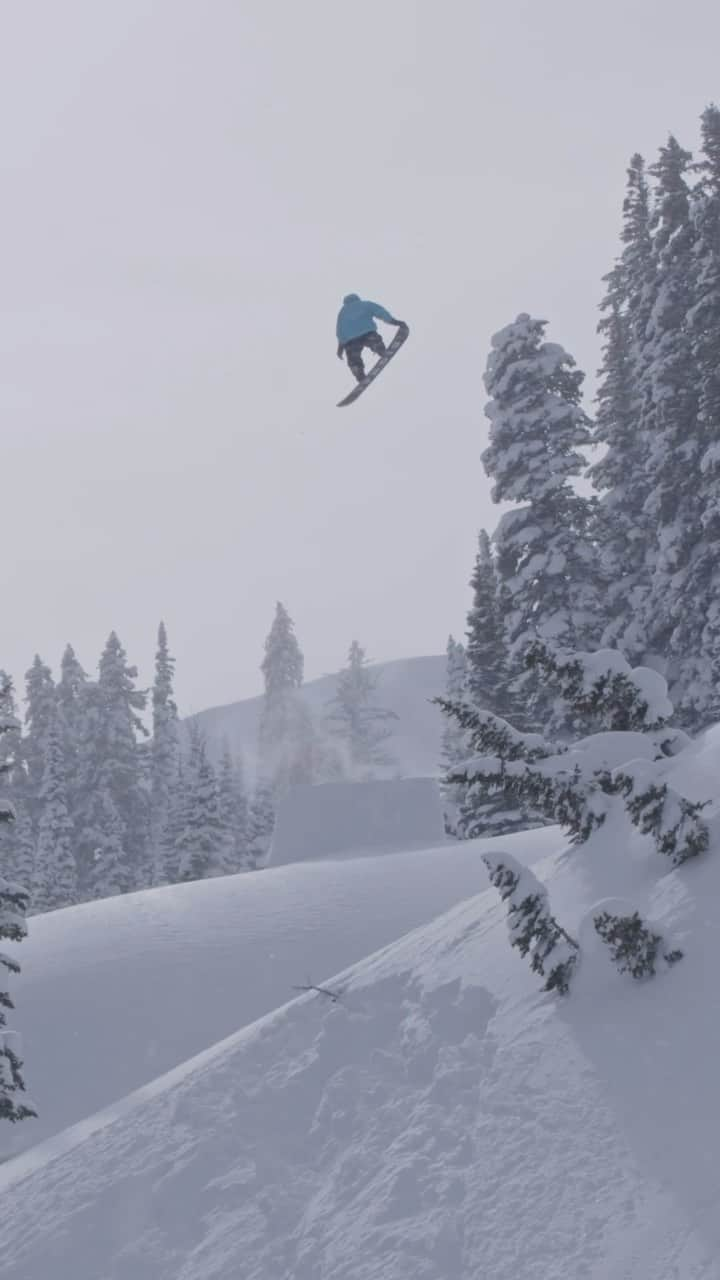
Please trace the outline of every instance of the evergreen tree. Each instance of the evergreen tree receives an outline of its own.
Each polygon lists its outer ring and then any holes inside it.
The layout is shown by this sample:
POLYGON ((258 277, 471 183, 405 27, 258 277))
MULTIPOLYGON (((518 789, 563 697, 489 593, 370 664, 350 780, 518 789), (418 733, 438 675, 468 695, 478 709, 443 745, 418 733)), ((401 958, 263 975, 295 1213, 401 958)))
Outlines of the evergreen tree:
POLYGON ((0 824, 0 873, 5 874, 6 878, 21 885, 29 896, 32 891, 35 877, 36 839, 29 815, 21 799, 15 806, 15 822, 6 826, 12 828, 12 834, 9 842, 7 861, 3 859, 3 828, 0 824))
POLYGON ((117 853, 123 866, 122 872, 112 874, 113 884, 122 883, 126 892, 138 887, 146 869, 149 808, 143 783, 137 736, 147 734, 138 713, 146 706, 146 695, 135 687, 137 668, 128 665, 125 652, 116 634, 112 632, 101 657, 98 683, 88 691, 88 749, 85 755, 83 785, 84 800, 78 834, 78 842, 83 868, 92 881, 94 895, 104 896, 98 879, 104 865, 111 865, 111 858, 97 864, 96 851, 101 844, 103 814, 114 814, 114 838, 122 841, 121 853, 117 853))
POLYGON ((248 830, 248 852, 251 865, 256 867, 264 863, 269 852, 275 824, 275 809, 273 787, 267 780, 260 777, 257 781, 250 808, 248 830))
POLYGON ((63 755, 65 763, 67 798, 71 819, 76 822, 80 813, 83 799, 82 792, 84 773, 84 758, 88 750, 88 743, 93 735, 89 732, 88 717, 88 682, 86 674, 76 655, 72 646, 68 643, 61 658, 61 672, 56 691, 56 702, 59 714, 63 741, 63 755))
POLYGON ((189 769, 190 775, 185 827, 181 844, 181 855, 179 865, 179 879, 184 880, 196 880, 224 874, 228 870, 225 861, 228 851, 226 833, 221 813, 215 772, 208 758, 205 741, 198 732, 193 744, 189 769))
POLYGON ((700 532, 691 554, 684 586, 685 600, 703 601, 703 609, 683 607, 679 598, 675 612, 674 649, 686 655, 697 655, 694 671, 686 662, 686 683, 693 712, 688 718, 694 727, 714 721, 720 716, 720 501, 718 485, 720 474, 720 108, 710 105, 702 116, 702 159, 698 167, 701 177, 693 199, 692 217, 694 232, 693 304, 688 314, 688 328, 697 393, 697 417, 696 432, 700 457, 699 467, 688 480, 696 486, 700 532))
MULTIPOLYGON (((154 847, 159 844, 166 824, 171 791, 176 778, 179 748, 178 714, 173 692, 174 659, 169 654, 165 624, 161 622, 159 626, 155 670, 155 679, 152 694, 152 730, 150 779, 151 791, 151 822, 154 847)), ((154 879, 161 877, 161 870, 158 866, 154 879)))
POLYGON ((347 666, 338 674, 335 696, 330 702, 327 717, 328 728, 342 743, 345 749, 352 778, 374 778, 376 769, 390 766, 393 760, 385 745, 392 732, 390 722, 397 719, 394 712, 378 707, 371 702, 377 688, 378 676, 368 668, 365 651, 357 641, 353 641, 349 650, 347 666))
MULTIPOLYGON (((31 1106, 19 1098, 25 1089, 22 1075, 22 1063, 19 1056, 19 1036, 5 1029, 7 1022, 7 1011, 14 1008, 5 977, 7 973, 18 974, 21 968, 16 961, 0 951, 0 1118, 14 1123, 37 1114, 31 1106)), ((25 889, 0 877, 0 942, 4 939, 19 943, 26 935, 27 930, 25 920, 27 908, 28 895, 25 889)), ((0 823, 10 819, 6 811, 0 810, 0 823)), ((4 730, 0 721, 0 736, 4 730)))
MULTIPOLYGON (((454 704, 462 701, 466 697, 468 676, 466 652, 464 646, 449 635, 446 652, 446 684, 445 695, 448 702, 454 704)), ((468 754, 468 746, 465 734, 455 718, 448 716, 445 720, 441 742, 441 761, 445 772, 454 772, 458 770, 468 754)), ((463 787, 445 781, 442 790, 445 806, 445 826, 448 834, 457 834, 458 811, 463 798, 463 787)))
POLYGON ((491 882, 499 891, 502 899, 508 905, 508 929, 512 946, 517 948, 522 956, 530 954, 532 971, 546 978, 543 991, 557 990, 559 994, 567 994, 579 956, 578 943, 560 926, 551 913, 546 889, 530 870, 519 863, 509 854, 503 852, 497 855, 483 855, 491 882))
POLYGON ((472 603, 467 619, 466 663, 467 667, 467 695, 475 705, 499 714, 509 714, 513 704, 512 695, 508 687, 509 675, 509 659, 505 637, 504 614, 509 605, 502 595, 489 536, 483 528, 479 536, 479 545, 470 585, 473 592, 472 603))
MULTIPOLYGON (((582 473, 585 464, 579 449, 590 442, 589 422, 580 404, 583 375, 561 346, 543 341, 545 323, 524 314, 494 337, 484 380, 491 400, 485 409, 490 422, 490 444, 482 456, 486 471, 493 479, 493 501, 523 503, 501 517, 495 536, 498 577, 510 603, 504 622, 514 662, 537 636, 563 647, 591 648, 601 629, 601 583, 595 546, 592 539, 593 503, 575 492, 569 481, 582 473)), ((541 724, 553 717, 540 686, 528 686, 525 694, 532 713, 541 724)))
POLYGON ((221 819, 224 831, 225 859, 227 871, 238 871, 247 869, 249 862, 249 809, 241 759, 233 759, 228 743, 224 743, 218 778, 218 790, 221 819))
POLYGON ((47 727, 45 746, 45 766, 40 795, 41 805, 39 820, 33 899, 33 908, 36 913, 49 911, 72 904, 77 900, 77 870, 73 847, 73 830, 67 806, 63 744, 58 714, 56 712, 47 727))
POLYGON ((265 688, 259 735, 260 772, 280 792, 299 774, 306 774, 309 755, 308 737, 312 732, 312 721, 298 694, 303 682, 304 660, 295 635, 293 622, 283 605, 278 602, 273 623, 265 643, 265 655, 261 666, 265 688))
POLYGON ((595 486, 603 495, 598 507, 596 533, 601 549, 602 568, 607 587, 605 602, 607 620, 602 643, 618 644, 630 658, 639 658, 645 650, 645 637, 638 623, 649 586, 654 540, 654 527, 644 508, 648 493, 647 459, 648 441, 640 425, 646 332, 649 319, 653 271, 649 192, 643 158, 636 154, 631 160, 623 209, 622 254, 606 278, 607 288, 598 329, 603 341, 603 357, 597 401, 598 407, 593 436, 595 443, 605 447, 602 457, 588 471, 595 486))
POLYGON ((165 821, 160 838, 159 870, 161 882, 171 884, 178 881, 180 873, 180 862, 183 852, 184 836, 187 824, 187 816, 188 798, 185 773, 185 766, 181 753, 178 758, 176 775, 170 790, 165 821))
POLYGON ((55 687, 51 671, 37 655, 26 675, 26 692, 25 733, 21 743, 22 758, 25 768, 27 805, 33 824, 37 828, 41 803, 41 791, 44 775, 46 742, 48 729, 55 712, 55 687))
POLYGON ((686 583, 692 551, 700 539, 700 515, 697 478, 700 467, 700 442, 696 428, 698 409, 697 387, 688 320, 693 294, 694 239, 686 174, 692 157, 671 136, 652 171, 657 179, 654 240, 655 281, 644 356, 643 412, 640 426, 648 443, 646 466, 649 488, 644 510, 656 526, 656 552, 644 619, 649 651, 675 659, 674 667, 669 667, 671 695, 684 720, 693 714, 688 704, 688 672, 683 670, 683 658, 696 659, 696 654, 685 654, 673 633, 679 611, 686 610, 686 583))
POLYGON ((86 832, 86 838, 91 844, 87 877, 88 897, 99 899, 114 896, 132 891, 135 887, 134 876, 128 862, 126 847, 126 830, 108 787, 101 785, 94 794, 90 813, 91 821, 86 832))

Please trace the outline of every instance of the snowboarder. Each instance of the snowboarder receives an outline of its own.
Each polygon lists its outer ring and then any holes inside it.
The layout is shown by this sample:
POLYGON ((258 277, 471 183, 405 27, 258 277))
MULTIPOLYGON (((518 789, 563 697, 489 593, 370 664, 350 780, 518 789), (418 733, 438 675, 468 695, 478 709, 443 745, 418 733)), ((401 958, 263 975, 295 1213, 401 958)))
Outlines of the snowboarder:
POLYGON ((355 293, 345 295, 337 320, 336 332, 338 341, 337 356, 341 359, 345 355, 350 369, 359 384, 364 381, 365 373, 362 355, 363 350, 366 346, 379 357, 386 355, 388 350, 382 337, 377 330, 376 319, 399 328, 403 327, 403 322, 394 318, 386 309, 378 304, 362 299, 355 293))

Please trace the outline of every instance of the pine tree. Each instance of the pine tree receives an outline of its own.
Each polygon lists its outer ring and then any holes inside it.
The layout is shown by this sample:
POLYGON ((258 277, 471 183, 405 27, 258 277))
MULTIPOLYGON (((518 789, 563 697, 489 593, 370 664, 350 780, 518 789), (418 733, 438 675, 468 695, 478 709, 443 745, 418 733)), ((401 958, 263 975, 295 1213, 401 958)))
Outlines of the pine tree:
POLYGON ((649 191, 643 158, 636 154, 631 160, 623 209, 622 254, 606 278, 607 288, 598 329, 603 341, 603 356, 597 400, 598 408, 593 434, 594 443, 605 447, 602 457, 588 471, 595 486, 603 495, 597 509, 596 535, 600 544, 603 573, 607 586, 605 601, 607 619, 602 638, 603 644, 618 644, 630 658, 639 658, 645 650, 645 637, 637 621, 649 588, 654 532, 652 522, 643 508, 648 496, 647 458, 648 440, 640 427, 646 331, 649 319, 653 271, 649 191))
POLYGON ((557 990, 559 994, 567 993, 579 956, 579 946, 557 922, 551 913, 546 889, 530 870, 519 863, 509 854, 503 852, 497 855, 483 855, 491 882, 499 891, 502 899, 508 905, 508 929, 512 946, 517 948, 522 956, 530 954, 532 971, 546 978, 543 991, 557 990))
POLYGON ((45 765, 40 795, 41 805, 39 820, 33 896, 34 912, 45 912, 72 904, 77 900, 77 870, 73 847, 73 830, 67 805, 62 734, 57 711, 48 725, 45 740, 45 765))
POLYGON ((26 675, 26 691, 25 734, 21 743, 22 757, 25 768, 27 805, 33 824, 37 828, 41 804, 41 791, 44 775, 46 742, 48 729, 55 712, 55 687, 51 671, 37 655, 26 675))
POLYGON ((180 864, 187 821, 188 796, 186 782, 186 770, 181 752, 178 758, 176 775, 170 790, 165 821, 160 838, 160 851, 158 861, 159 878, 162 883, 172 884, 178 881, 180 873, 180 864))
MULTIPOLYGON (((524 503, 503 515, 496 530, 497 572, 510 604, 504 623, 514 662, 537 636, 563 647, 591 648, 601 630, 601 583, 595 547, 592 538, 593 502, 574 492, 570 480, 582 473, 585 463, 579 449, 590 442, 589 422, 580 404, 583 375, 561 346, 543 341, 545 323, 524 314, 494 337, 484 382, 491 399, 485 410, 490 422, 490 445, 481 456, 487 473, 493 478, 493 501, 524 503)), ((541 724, 553 716, 540 688, 529 684, 525 696, 531 712, 541 724)))
POLYGON ((228 851, 225 829, 221 813, 215 772, 208 758, 205 741, 198 732, 192 746, 189 770, 189 786, 185 828, 181 842, 181 854, 179 866, 179 879, 184 880, 196 880, 224 874, 228 870, 225 861, 228 851))
POLYGON ((338 675, 335 696, 328 704, 327 721, 330 731, 343 743, 352 778, 366 780, 375 776, 376 768, 386 768, 393 763, 385 745, 392 732, 390 722, 397 719, 395 712, 373 705, 372 700, 377 688, 378 676, 368 668, 365 651, 355 639, 350 646, 347 664, 338 675))
POLYGON ((649 490, 644 509, 656 527, 656 550, 644 621, 650 652, 675 658, 675 670, 669 667, 671 695, 684 720, 693 714, 688 702, 687 673, 682 670, 684 657, 695 659, 698 655, 684 653, 673 634, 678 614, 686 609, 686 583, 693 547, 701 539, 697 478, 700 466, 700 443, 696 429, 698 409, 697 388, 688 321, 693 293, 694 233, 690 216, 690 198, 686 175, 692 157, 671 136, 652 171, 657 180, 653 251, 656 272, 644 356, 643 412, 640 425, 649 446, 646 462, 649 490))
POLYGON ((121 853, 113 852, 112 858, 118 857, 124 866, 121 872, 113 872, 113 884, 123 883, 125 893, 140 886, 146 872, 149 808, 143 782, 137 735, 145 735, 146 731, 137 712, 145 708, 146 695, 135 687, 137 668, 128 665, 125 652, 116 634, 112 631, 100 660, 98 683, 88 689, 88 740, 83 769, 83 807, 78 826, 78 843, 83 873, 88 875, 95 895, 104 896, 99 879, 104 865, 111 865, 110 857, 98 865, 95 852, 101 844, 103 814, 114 814, 114 840, 121 839, 121 853))
MULTIPOLYGON (((467 692, 468 673, 465 647, 449 635, 446 652, 446 683, 445 694, 447 701, 454 704, 463 700, 467 692)), ((441 741, 441 763, 445 772, 454 772, 460 767, 469 752, 465 734, 455 718, 447 716, 445 720, 441 741)), ((445 781, 442 787, 445 810, 445 825, 447 834, 456 834, 459 807, 463 798, 463 788, 445 781)))
POLYGON ((88 724, 88 682, 86 674, 76 655, 72 646, 68 643, 61 658, 61 672, 56 691, 56 702, 59 714, 63 741, 63 753, 65 764, 67 797, 70 816, 74 823, 78 820, 83 801, 82 788, 84 773, 84 756, 88 749, 88 740, 92 737, 88 724))
POLYGON ((693 197, 692 219, 694 232, 693 304, 687 316, 693 368, 697 389, 697 418, 696 431, 700 461, 691 481, 696 486, 700 533, 692 550, 684 585, 685 600, 703 601, 703 609, 682 608, 678 599, 673 637, 673 649, 687 655, 697 654, 695 672, 686 662, 686 683, 692 708, 691 723, 695 728, 716 720, 720 715, 720 500, 718 488, 720 461, 720 108, 710 105, 702 115, 702 159, 699 165, 700 181, 693 197))
POLYGON ((94 794, 91 810, 91 820, 86 832, 86 839, 90 842, 89 869, 87 875, 87 891, 89 897, 98 899, 114 896, 132 891, 135 887, 134 877, 126 854, 126 830, 109 789, 101 784, 94 794))
POLYGON ((508 603, 502 597, 490 539, 484 528, 479 534, 479 545, 470 585, 473 592, 472 603, 467 619, 466 661, 467 665, 467 695, 473 704, 501 715, 509 713, 513 704, 508 684, 510 673, 504 623, 504 606, 509 609, 508 603))
POLYGON ((224 743, 218 778, 218 789, 221 821, 224 829, 225 862, 228 872, 246 870, 249 864, 248 842, 249 838, 249 809, 241 759, 233 759, 228 743, 224 743))
POLYGON ((22 800, 15 804, 15 821, 5 827, 12 827, 12 836, 8 846, 7 861, 4 860, 3 828, 0 824, 0 874, 5 874, 6 878, 21 885, 29 896, 32 891, 35 877, 36 839, 30 818, 22 800))
MULTIPOLYGON (((29 1103, 21 1101, 19 1096, 25 1089, 22 1073, 22 1063, 19 1056, 19 1036, 4 1029, 7 1024, 7 1011, 15 1008, 6 985, 5 973, 18 974, 21 966, 12 958, 0 951, 0 1118, 14 1123, 37 1114, 29 1103)), ((0 942, 4 939, 19 943, 26 935, 25 915, 27 910, 28 895, 25 889, 0 877, 0 942)), ((0 822, 8 820, 8 814, 0 810, 0 822)), ((4 730, 0 721, 0 736, 4 730)))
POLYGON ((250 808, 248 830, 248 850, 251 866, 256 867, 264 863, 269 852, 275 824, 275 808, 273 788, 269 781, 261 777, 257 780, 250 808))
MULTIPOLYGON (((178 712, 173 693, 174 660, 169 654, 165 624, 161 622, 159 626, 152 703, 153 726, 152 730, 150 778, 151 792, 151 824, 155 860, 158 856, 154 847, 159 845, 167 820, 170 794, 176 778, 179 748, 178 712)), ((162 878, 160 867, 156 867, 154 879, 162 878)))
POLYGON ((311 753, 309 738, 313 730, 312 721, 299 695, 304 673, 304 660, 295 635, 293 622, 283 605, 278 602, 273 623, 265 643, 265 655, 261 666, 265 688, 259 735, 259 756, 261 773, 280 793, 300 774, 306 781, 307 766, 311 753))

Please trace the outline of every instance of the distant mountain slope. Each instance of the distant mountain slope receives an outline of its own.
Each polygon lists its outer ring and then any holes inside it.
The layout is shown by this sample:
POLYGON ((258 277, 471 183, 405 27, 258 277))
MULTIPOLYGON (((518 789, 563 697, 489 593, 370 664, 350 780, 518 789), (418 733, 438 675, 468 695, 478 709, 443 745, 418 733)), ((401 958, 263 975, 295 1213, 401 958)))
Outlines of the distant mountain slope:
MULTIPOLYGON (((445 690, 445 656, 426 656, 374 664, 372 670, 378 675, 377 704, 395 712, 399 720, 392 724, 393 732, 387 747, 397 759, 397 771, 402 777, 427 776, 437 773, 443 723, 441 713, 430 701, 445 690)), ((257 734, 262 698, 255 698, 206 710, 193 716, 204 728, 214 750, 226 739, 234 752, 241 752, 249 770, 255 769, 257 734)), ((335 693, 337 674, 313 680, 304 686, 303 695, 314 712, 320 717, 335 693)))

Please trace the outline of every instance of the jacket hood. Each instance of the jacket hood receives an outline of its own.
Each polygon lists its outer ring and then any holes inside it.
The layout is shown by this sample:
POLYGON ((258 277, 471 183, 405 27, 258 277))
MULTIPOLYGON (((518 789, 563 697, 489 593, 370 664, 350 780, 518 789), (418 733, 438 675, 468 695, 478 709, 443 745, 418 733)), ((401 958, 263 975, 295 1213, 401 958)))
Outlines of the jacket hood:
POLYGON ((347 293, 343 299, 343 303, 349 303, 357 301, 360 301, 360 297, 355 293, 347 293))

